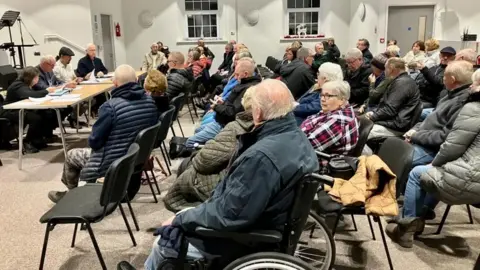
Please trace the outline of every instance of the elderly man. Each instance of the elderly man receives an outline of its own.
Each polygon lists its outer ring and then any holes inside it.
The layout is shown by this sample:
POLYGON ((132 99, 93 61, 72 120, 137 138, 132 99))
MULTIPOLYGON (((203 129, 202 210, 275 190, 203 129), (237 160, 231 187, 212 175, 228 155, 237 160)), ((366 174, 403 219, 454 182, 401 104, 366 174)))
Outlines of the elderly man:
POLYGON ((330 47, 329 49, 331 50, 325 50, 324 45, 323 43, 317 43, 315 46, 315 53, 314 60, 312 65, 312 69, 316 72, 320 66, 324 63, 331 62, 335 62, 334 57, 330 47))
POLYGON ((340 51, 335 42, 334 38, 329 38, 327 41, 329 49, 332 53, 333 59, 334 61, 338 61, 338 60, 340 57, 341 56, 340 51))
POLYGON ((321 103, 321 111, 318 113, 307 118, 301 125, 301 129, 307 136, 315 150, 331 154, 335 154, 348 155, 350 151, 354 148, 358 140, 359 134, 359 124, 355 116, 354 110, 348 103, 350 92, 350 86, 345 81, 332 81, 324 84, 320 95, 321 103))
POLYGON ((197 42, 198 47, 202 47, 204 51, 204 55, 208 58, 212 59, 212 61, 215 57, 215 56, 211 50, 207 47, 206 48, 205 43, 203 39, 199 39, 197 42))
POLYGON ((357 41, 357 49, 359 49, 362 53, 365 65, 369 65, 373 57, 372 53, 369 50, 370 44, 368 40, 363 38, 357 41))
POLYGON ((143 64, 142 67, 142 71, 147 72, 148 72, 153 69, 156 69, 159 65, 166 64, 167 62, 167 58, 166 58, 164 53, 159 51, 159 48, 157 43, 153 43, 151 46, 151 51, 144 56, 143 64))
MULTIPOLYGON (((104 177, 107 170, 114 161, 122 156, 127 152, 128 148, 140 131, 157 123, 158 117, 156 104, 150 96, 146 95, 145 91, 137 82, 135 71, 131 66, 125 65, 121 65, 116 69, 113 82, 115 86, 111 93, 112 98, 103 104, 100 108, 98 119, 95 123, 88 141, 90 148, 73 149, 68 151, 61 180, 70 189, 77 187, 79 181, 95 182, 99 178, 104 177)), ((48 195, 49 199, 55 203, 61 199, 67 192, 50 191, 48 195)))
MULTIPOLYGON (((47 55, 40 58, 40 63, 37 67, 40 73, 38 83, 32 88, 35 90, 43 90, 51 88, 57 88, 64 85, 64 82, 58 79, 53 72, 56 62, 54 57, 50 55, 47 55)), ((64 86, 72 88, 75 88, 76 84, 76 81, 70 81, 64 86)))
POLYGON ((310 51, 306 48, 302 48, 298 49, 293 48, 288 50, 288 54, 290 54, 293 58, 291 62, 287 64, 279 65, 278 75, 279 74, 281 80, 285 83, 292 93, 292 94, 297 101, 300 97, 308 91, 315 82, 315 76, 312 72, 311 67, 313 60, 314 51, 310 51))
POLYGON ((233 57, 235 53, 233 52, 234 46, 232 43, 227 43, 229 44, 225 45, 224 59, 222 63, 218 68, 218 72, 221 73, 224 71, 225 71, 229 72, 231 68, 233 61, 233 57))
POLYGON ((377 108, 373 111, 367 113, 364 115, 375 123, 368 137, 369 140, 373 139, 400 136, 410 129, 415 123, 416 113, 421 105, 419 90, 414 80, 408 74, 405 69, 405 61, 400 58, 390 58, 385 65, 385 77, 392 81, 388 86, 377 108))
POLYGON ((96 57, 96 44, 88 44, 86 48, 86 56, 80 59, 78 63, 77 70, 77 75, 80 77, 88 80, 92 74, 96 77, 102 77, 109 72, 104 65, 101 59, 96 57))
POLYGON ((472 65, 474 65, 474 69, 478 69, 475 67, 477 64, 477 55, 476 51, 470 48, 466 48, 468 49, 464 49, 458 52, 455 57, 455 61, 462 60, 472 63, 472 65))
POLYGON ((196 131, 195 135, 189 138, 186 143, 186 148, 194 148, 195 144, 203 144, 212 139, 219 133, 221 129, 229 123, 235 120, 235 116, 240 112, 244 111, 241 101, 247 89, 261 82, 261 78, 257 75, 254 75, 255 69, 255 62, 250 58, 242 58, 236 63, 235 76, 240 83, 236 85, 226 99, 218 98, 214 104, 212 104, 211 109, 215 114, 215 121, 200 127, 196 131))
POLYGON ((170 100, 176 97, 181 93, 187 93, 191 88, 194 80, 193 73, 185 68, 185 59, 184 55, 180 52, 170 52, 167 62, 168 64, 169 70, 167 74, 167 81, 168 85, 167 89, 166 94, 170 100))
POLYGON ((450 63, 447 67, 443 78, 448 94, 440 100, 435 109, 422 123, 419 123, 405 134, 406 141, 411 142, 414 146, 413 162, 412 166, 424 165, 432 162, 441 145, 445 140, 452 127, 453 124, 468 95, 468 89, 471 83, 471 77, 473 73, 473 68, 472 64, 465 61, 455 61, 450 63))
MULTIPOLYGON (((303 133, 299 130, 291 112, 294 100, 288 88, 281 82, 277 80, 267 80, 257 85, 252 98, 252 109, 255 128, 250 132, 238 137, 239 147, 232 159, 226 176, 217 187, 210 199, 198 206, 180 213, 162 224, 166 229, 179 228, 188 233, 194 233, 196 227, 207 227, 218 231, 267 230, 278 230, 282 232, 291 206, 293 202, 295 189, 290 187, 297 184, 304 175, 318 170, 318 164, 316 156, 312 147, 303 133)), ((228 263, 253 250, 229 240, 211 240, 191 239, 187 256, 197 259, 201 258, 203 253, 218 255, 223 263, 228 263)), ((166 247, 160 237, 155 240, 154 247, 144 266, 146 270, 156 270, 166 257, 177 256, 177 252, 170 247, 166 247)), ((170 242, 180 240, 170 235, 170 242)), ((226 265, 218 265, 220 270, 226 265)))
POLYGON ((345 56, 345 59, 347 63, 347 69, 345 79, 350 85, 351 89, 351 93, 349 102, 352 106, 357 107, 362 105, 369 96, 369 88, 370 84, 368 79, 372 72, 370 66, 364 62, 364 58, 361 50, 356 48, 348 50, 345 56))

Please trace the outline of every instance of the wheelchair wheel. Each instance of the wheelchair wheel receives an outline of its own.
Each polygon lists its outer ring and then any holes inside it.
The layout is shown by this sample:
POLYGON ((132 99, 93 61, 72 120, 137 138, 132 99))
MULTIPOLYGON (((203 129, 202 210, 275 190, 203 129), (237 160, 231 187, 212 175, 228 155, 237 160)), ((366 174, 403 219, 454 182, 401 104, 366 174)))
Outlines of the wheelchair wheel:
POLYGON ((316 269, 323 270, 330 270, 335 262, 335 255, 336 249, 334 240, 324 220, 317 214, 313 211, 310 211, 305 227, 298 241, 294 256, 306 262, 316 269))
POLYGON ((236 260, 228 265, 224 270, 248 270, 267 269, 290 270, 314 270, 314 268, 307 263, 292 256, 286 254, 271 252, 263 252, 261 253, 255 253, 241 258, 236 260))

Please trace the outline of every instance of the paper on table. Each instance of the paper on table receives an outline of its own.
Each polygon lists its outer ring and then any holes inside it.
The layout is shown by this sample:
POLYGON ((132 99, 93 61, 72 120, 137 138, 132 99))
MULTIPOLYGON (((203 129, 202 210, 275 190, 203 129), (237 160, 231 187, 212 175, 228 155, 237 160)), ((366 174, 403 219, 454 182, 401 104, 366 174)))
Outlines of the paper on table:
POLYGON ((35 98, 29 97, 29 100, 35 103, 40 103, 50 100, 54 99, 50 96, 44 96, 46 97, 39 98, 35 98))
POLYGON ((71 102, 75 102, 80 100, 80 98, 70 98, 66 99, 62 98, 58 98, 51 101, 53 103, 58 103, 71 102))
POLYGON ((80 98, 81 95, 79 94, 67 94, 54 98, 57 99, 75 99, 80 98))

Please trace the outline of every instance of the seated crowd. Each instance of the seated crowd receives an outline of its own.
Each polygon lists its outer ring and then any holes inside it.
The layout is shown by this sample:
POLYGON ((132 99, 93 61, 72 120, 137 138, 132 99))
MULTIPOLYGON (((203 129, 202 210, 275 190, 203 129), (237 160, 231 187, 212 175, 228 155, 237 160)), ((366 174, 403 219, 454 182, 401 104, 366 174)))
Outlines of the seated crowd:
MULTIPOLYGON (((88 140, 88 148, 68 150, 61 180, 69 190, 76 188, 80 181, 95 182, 104 176, 109 166, 125 153, 140 131, 157 123, 161 113, 167 111, 172 100, 180 95, 199 91, 192 89, 197 79, 202 81, 203 91, 197 100, 204 113, 200 124, 184 145, 194 153, 181 164, 176 179, 164 198, 165 208, 177 214, 162 223, 163 232, 170 232, 167 244, 162 233, 155 241, 144 268, 155 270, 168 257, 176 256, 181 233, 193 233, 198 226, 226 232, 249 230, 283 230, 294 195, 293 185, 299 182, 303 175, 319 171, 326 164, 318 160, 315 151, 337 155, 349 155, 360 140, 360 117, 374 123, 363 152, 370 156, 387 137, 398 137, 413 146, 412 167, 403 193, 404 201, 400 214, 389 221, 387 234, 403 247, 412 247, 414 235, 422 232, 426 220, 434 218, 434 210, 439 201, 451 204, 480 204, 480 179, 477 166, 480 150, 480 70, 474 71, 475 52, 468 49, 457 52, 451 47, 439 48, 438 41, 431 39, 426 42, 416 41, 405 57, 400 57, 400 48, 392 41, 383 53, 373 56, 367 39, 359 39, 356 47, 347 51, 343 60, 333 38, 310 49, 297 42, 286 48, 284 59, 279 61, 269 78, 261 74, 251 53, 245 44, 232 42, 225 46, 224 58, 216 73, 210 76, 209 71, 215 56, 202 40, 185 55, 177 51, 170 51, 159 42, 151 45, 151 51, 144 56, 142 69, 147 75, 137 79, 134 68, 122 64, 114 72, 112 99, 97 100, 98 116, 88 140)), ((6 104, 32 97, 42 97, 62 86, 74 87, 83 80, 106 75, 108 71, 96 54, 96 46, 90 43, 75 72, 69 62, 74 52, 62 47, 56 62, 52 56, 42 57, 39 67, 27 67, 7 91, 6 104)), ((29 127, 25 141, 27 152, 41 149, 54 138, 53 131, 57 127, 54 113, 47 111, 26 111, 25 122, 29 127)), ((257 250, 224 239, 212 241, 191 239, 187 257, 195 259, 203 258, 205 253, 218 255, 224 264, 257 250)), ((18 111, 2 110, 0 115, 18 124, 18 111)), ((67 191, 52 191, 47 196, 54 202, 60 201, 67 191)), ((73 122, 72 110, 65 109, 61 116, 73 122)))

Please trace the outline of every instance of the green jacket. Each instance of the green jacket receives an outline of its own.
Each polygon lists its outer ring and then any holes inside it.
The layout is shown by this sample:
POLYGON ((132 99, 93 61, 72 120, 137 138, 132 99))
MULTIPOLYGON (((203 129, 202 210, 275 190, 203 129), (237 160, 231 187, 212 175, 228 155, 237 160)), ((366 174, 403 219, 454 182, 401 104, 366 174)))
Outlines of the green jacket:
POLYGON ((330 62, 334 62, 335 59, 334 58, 332 54, 326 51, 325 51, 322 55, 316 54, 314 58, 314 60, 312 64, 312 69, 317 70, 323 63, 330 62))
POLYGON ((368 106, 378 106, 378 103, 379 105, 381 99, 386 91, 392 80, 391 78, 386 78, 376 87, 375 88, 375 83, 371 83, 369 89, 369 97, 366 101, 365 104, 368 106))

